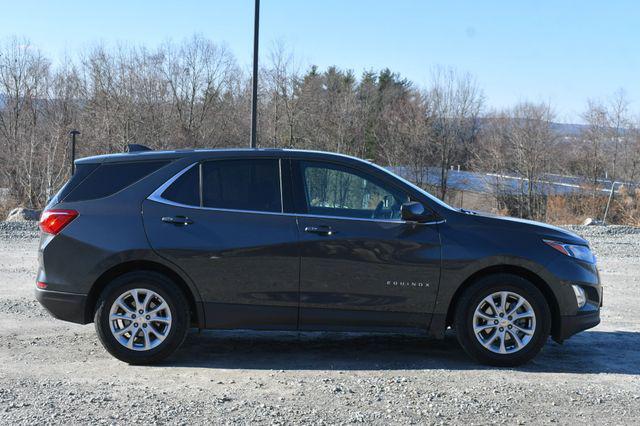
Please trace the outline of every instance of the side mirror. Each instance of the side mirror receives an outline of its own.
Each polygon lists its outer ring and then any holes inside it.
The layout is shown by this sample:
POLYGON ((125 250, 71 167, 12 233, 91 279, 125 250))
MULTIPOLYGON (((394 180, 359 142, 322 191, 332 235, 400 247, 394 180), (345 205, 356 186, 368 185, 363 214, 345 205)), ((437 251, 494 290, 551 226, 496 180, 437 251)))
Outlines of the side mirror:
POLYGON ((401 215, 401 219, 407 221, 420 222, 427 221, 431 216, 422 204, 418 202, 409 202, 401 205, 400 211, 401 215))

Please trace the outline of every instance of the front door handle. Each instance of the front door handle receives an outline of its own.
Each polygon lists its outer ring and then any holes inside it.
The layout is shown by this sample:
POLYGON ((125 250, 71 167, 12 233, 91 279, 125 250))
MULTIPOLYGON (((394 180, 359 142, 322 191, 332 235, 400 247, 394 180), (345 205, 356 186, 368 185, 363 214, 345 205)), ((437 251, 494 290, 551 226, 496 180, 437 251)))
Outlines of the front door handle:
POLYGON ((177 216, 173 217, 162 217, 162 222, 168 223, 176 225, 184 226, 192 224, 193 222, 194 221, 189 218, 184 216, 177 216))
POLYGON ((330 236, 335 234, 337 232, 328 226, 308 226, 304 228, 304 232, 311 233, 321 235, 330 236))

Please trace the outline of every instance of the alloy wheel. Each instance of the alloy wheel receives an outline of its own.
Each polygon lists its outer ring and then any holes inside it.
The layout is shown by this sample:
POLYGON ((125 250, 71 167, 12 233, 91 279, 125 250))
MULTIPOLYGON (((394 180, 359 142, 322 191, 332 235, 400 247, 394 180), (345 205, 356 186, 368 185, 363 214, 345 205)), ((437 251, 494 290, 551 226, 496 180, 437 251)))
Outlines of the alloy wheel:
POLYGON ((113 336, 122 346, 135 351, 147 351, 155 348, 165 340, 171 330, 172 322, 171 310, 165 300, 157 293, 148 289, 138 288, 124 291, 112 304, 109 316, 110 329, 113 336))
POLYGON ((532 339, 536 330, 536 315, 530 303, 522 296, 512 291, 499 291, 491 294, 480 301, 475 309, 473 317, 473 333, 482 346, 494 353, 501 354, 511 354, 519 351, 526 347, 532 339))

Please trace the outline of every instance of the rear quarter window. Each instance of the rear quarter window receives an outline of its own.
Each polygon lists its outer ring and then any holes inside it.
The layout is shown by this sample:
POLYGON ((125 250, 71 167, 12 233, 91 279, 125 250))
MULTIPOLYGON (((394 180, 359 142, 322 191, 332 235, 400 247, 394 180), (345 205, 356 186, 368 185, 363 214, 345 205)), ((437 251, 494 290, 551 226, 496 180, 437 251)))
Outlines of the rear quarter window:
POLYGON ((102 164, 85 178, 81 183, 72 190, 66 198, 60 198, 66 202, 81 201, 106 197, 116 193, 147 176, 170 162, 168 161, 148 161, 146 162, 112 163, 102 164))
POLYGON ((48 203, 50 205, 57 204, 61 200, 68 196, 71 191, 75 188, 88 176, 100 165, 98 164, 90 163, 88 164, 79 164, 76 166, 74 174, 71 177, 48 203))
POLYGON ((195 206, 200 206, 200 195, 199 172, 199 165, 195 165, 182 175, 161 194, 162 198, 184 205, 195 206))

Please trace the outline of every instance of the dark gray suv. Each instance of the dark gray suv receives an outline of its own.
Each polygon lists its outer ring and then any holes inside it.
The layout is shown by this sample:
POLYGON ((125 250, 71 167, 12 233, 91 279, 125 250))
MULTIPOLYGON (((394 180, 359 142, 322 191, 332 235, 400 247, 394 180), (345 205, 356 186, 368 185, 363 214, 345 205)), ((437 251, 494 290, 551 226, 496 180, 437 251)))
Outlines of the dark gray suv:
POLYGON ((454 209, 410 183, 373 164, 352 157, 322 152, 268 149, 264 150, 198 150, 115 154, 78 160, 76 173, 48 205, 41 218, 40 264, 36 292, 38 300, 57 318, 83 324, 93 321, 102 344, 115 357, 132 364, 153 363, 173 353, 182 343, 189 327, 216 329, 382 331, 423 331, 442 339, 447 328, 453 327, 465 352, 480 362, 503 366, 519 365, 537 355, 549 336, 560 342, 579 331, 598 325, 602 293, 595 261, 586 241, 573 233, 545 224, 454 209))

